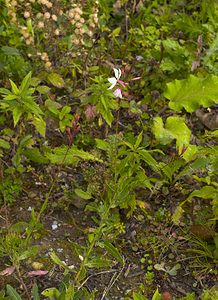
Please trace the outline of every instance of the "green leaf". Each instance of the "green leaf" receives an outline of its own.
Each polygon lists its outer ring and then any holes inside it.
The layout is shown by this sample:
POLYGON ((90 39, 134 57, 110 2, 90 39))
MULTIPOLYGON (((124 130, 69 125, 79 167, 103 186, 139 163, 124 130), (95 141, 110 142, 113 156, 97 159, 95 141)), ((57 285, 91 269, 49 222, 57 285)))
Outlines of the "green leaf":
POLYGON ((34 39, 34 32, 32 24, 32 22, 31 18, 28 18, 27 21, 27 26, 29 33, 30 31, 32 36, 34 39))
POLYGON ((89 153, 79 149, 73 145, 69 150, 67 146, 61 146, 63 147, 58 147, 54 149, 47 149, 47 151, 45 151, 45 155, 49 160, 50 158, 51 163, 55 163, 60 164, 58 163, 70 164, 74 164, 80 160, 82 159, 86 160, 90 160, 102 162, 102 160, 95 156, 89 153))
POLYGON ((218 197, 218 190, 212 186, 203 186, 201 189, 193 191, 190 195, 189 194, 188 200, 190 200, 194 197, 197 197, 205 199, 217 199, 218 197))
POLYGON ((85 264, 86 267, 91 268, 102 268, 111 266, 111 261, 104 258, 94 258, 90 260, 85 264))
POLYGON ((45 137, 46 131, 46 123, 42 118, 34 117, 32 121, 32 122, 34 125, 37 131, 44 137, 45 137))
POLYGON ((0 147, 8 150, 10 149, 10 144, 6 141, 0 138, 0 147))
POLYGON ((66 115, 70 113, 71 109, 71 107, 69 106, 64 106, 59 114, 59 117, 61 121, 66 115))
POLYGON ((142 160, 146 162, 151 168, 152 169, 156 172, 160 171, 159 170, 159 166, 157 162, 152 156, 149 152, 149 151, 142 149, 143 150, 139 149, 138 148, 138 152, 140 155, 142 160))
POLYGON ((9 79, 9 80, 11 84, 12 91, 15 95, 19 95, 20 93, 20 91, 17 86, 13 81, 9 79))
POLYGON ((65 299, 63 300, 73 300, 74 298, 74 294, 75 294, 74 290, 74 286, 69 286, 67 289, 65 296, 65 299))
POLYGON ((65 269, 70 270, 72 270, 62 261, 61 260, 55 253, 56 252, 52 252, 49 254, 51 259, 52 259, 54 263, 65 269))
POLYGON ((20 54, 17 48, 5 46, 4 46, 2 47, 1 48, 1 49, 6 55, 11 56, 20 56, 20 54))
POLYGON ((49 93, 50 89, 48 86, 38 86, 36 89, 39 93, 44 94, 45 94, 49 93))
POLYGON ((186 162, 188 162, 192 160, 196 157, 196 155, 198 152, 198 147, 195 145, 189 145, 185 151, 182 156, 186 162))
POLYGON ((22 300, 22 299, 13 287, 8 284, 6 286, 7 293, 11 300, 22 300))
POLYGON ((5 96, 4 95, 4 100, 9 101, 14 100, 19 98, 19 96, 18 95, 9 94, 5 96))
POLYGON ((112 245, 109 241, 103 241, 104 246, 108 253, 112 255, 118 262, 123 263, 124 261, 123 257, 121 255, 116 247, 112 245))
POLYGON ((31 292, 33 299, 34 300, 40 300, 39 292, 38 287, 35 283, 32 288, 31 292))
POLYGON ((179 263, 174 266, 174 267, 167 271, 167 273, 171 276, 176 276, 178 272, 177 272, 181 267, 181 266, 179 263))
POLYGON ((143 131, 141 131, 141 132, 138 136, 134 146, 135 150, 136 149, 138 148, 142 141, 143 135, 143 131))
POLYGON ((152 300, 161 300, 162 297, 158 290, 159 289, 157 289, 154 294, 152 298, 152 300))
POLYGON ((61 107, 61 105, 57 102, 53 101, 49 99, 48 98, 45 102, 45 107, 47 107, 49 111, 50 111, 57 116, 59 115, 59 110, 61 107))
POLYGON ((18 106, 16 106, 13 110, 12 112, 14 124, 14 128, 16 126, 19 121, 21 116, 23 112, 21 108, 18 106))
POLYGON ((160 143, 164 145, 168 144, 174 139, 176 139, 176 144, 179 154, 181 154, 183 149, 183 147, 187 147, 189 145, 191 133, 190 129, 189 129, 185 123, 183 118, 174 116, 170 116, 172 117, 168 117, 165 124, 165 129, 161 117, 158 117, 154 118, 153 131, 155 137, 160 143))
POLYGON ((64 86, 64 81, 63 79, 59 74, 55 73, 50 73, 47 77, 48 81, 54 86, 58 88, 63 88, 64 86))
POLYGON ((45 289, 41 294, 44 296, 49 298, 50 300, 59 299, 60 293, 56 288, 47 288, 49 289, 45 289))
POLYGON ((73 191, 75 191, 76 195, 83 199, 88 200, 92 198, 92 196, 89 192, 85 191, 84 191, 81 189, 77 188, 73 191))
POLYGON ((29 72, 25 77, 22 82, 20 88, 20 93, 26 93, 26 92, 28 89, 30 85, 32 72, 29 72))
POLYGON ((38 105, 39 104, 36 104, 31 96, 27 97, 26 96, 24 100, 23 98, 23 105, 25 106, 26 112, 29 112, 39 117, 44 114, 38 105))
POLYGON ((210 76, 206 78, 199 78, 195 76, 191 75, 186 79, 180 80, 176 80, 172 82, 167 84, 167 88, 164 94, 165 97, 170 100, 169 105, 170 108, 178 112, 185 108, 186 111, 191 113, 198 109, 201 106, 205 107, 209 107, 214 104, 218 104, 218 76, 210 76))
POLYGON ((49 159, 48 159, 41 154, 39 150, 40 149, 34 148, 30 148, 32 149, 28 149, 23 152, 24 157, 25 156, 32 161, 36 163, 45 164, 49 163, 49 159))
POLYGON ((174 212, 172 216, 172 221, 175 225, 179 225, 180 223, 180 219, 182 216, 184 211, 181 206, 178 206, 174 212))
POLYGON ((111 124, 113 120, 113 115, 107 102, 108 101, 110 100, 106 99, 105 98, 102 94, 100 97, 100 101, 97 105, 96 107, 97 111, 99 111, 106 122, 110 127, 111 125, 111 124))
POLYGON ((95 140, 96 144, 96 147, 99 149, 106 151, 109 149, 109 143, 106 141, 96 138, 95 140))
POLYGON ((147 300, 148 298, 138 293, 134 292, 133 293, 133 300, 147 300))
POLYGON ((116 27, 118 28, 115 28, 109 36, 109 37, 114 38, 118 36, 119 36, 121 29, 121 27, 116 27))
POLYGON ((5 88, 0 88, 0 93, 6 95, 12 94, 11 93, 11 91, 5 88))

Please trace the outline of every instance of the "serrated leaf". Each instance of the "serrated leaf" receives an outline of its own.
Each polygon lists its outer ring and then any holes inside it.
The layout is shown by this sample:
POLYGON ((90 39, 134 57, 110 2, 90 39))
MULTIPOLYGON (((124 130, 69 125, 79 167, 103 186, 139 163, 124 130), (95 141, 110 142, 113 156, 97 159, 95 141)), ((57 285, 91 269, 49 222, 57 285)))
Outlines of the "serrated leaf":
POLYGON ((167 88, 164 94, 165 97, 170 100, 169 107, 174 110, 179 112, 184 108, 188 112, 193 112, 201 106, 205 107, 209 107, 214 104, 218 104, 218 76, 209 76, 206 78, 199 78, 191 74, 187 79, 180 80, 176 80, 167 84, 167 88))
POLYGON ((78 148, 74 146, 69 149, 68 148, 67 146, 62 146, 64 147, 58 147, 54 149, 50 150, 51 149, 47 149, 47 153, 45 150, 45 155, 49 160, 50 158, 51 163, 57 163, 57 164, 61 163, 68 164, 73 164, 77 162, 82 159, 86 160, 90 160, 102 162, 102 160, 95 156, 89 153, 79 149, 78 148))
POLYGON ((109 143, 106 141, 96 138, 95 140, 96 142, 96 146, 97 148, 102 150, 107 151, 109 147, 109 143))
POLYGON ((109 241, 103 241, 104 246, 108 253, 112 255, 115 259, 121 263, 123 263, 124 259, 123 261, 123 258, 116 247, 112 245, 109 241))
POLYGON ((73 191, 75 191, 76 195, 83 199, 88 200, 92 198, 92 196, 89 192, 85 191, 84 191, 81 189, 77 188, 73 191))
POLYGON ((2 47, 1 48, 1 49, 6 55, 11 56, 20 56, 20 54, 17 48, 5 46, 4 46, 2 47))
POLYGON ((217 189, 212 186, 203 186, 201 189, 193 191, 190 195, 189 194, 188 200, 190 200, 194 197, 197 197, 205 199, 214 199, 218 198, 218 193, 217 189))
POLYGON ((5 88, 0 88, 0 93, 6 95, 12 94, 11 93, 11 91, 5 88))
POLYGON ((63 88, 64 86, 64 81, 63 79, 59 74, 55 73, 50 73, 47 77, 48 81, 54 86, 58 88, 63 88))
POLYGON ((46 164, 49 163, 49 159, 48 159, 42 155, 38 149, 34 148, 30 149, 27 149, 27 150, 23 152, 24 157, 25 156, 32 161, 38 163, 42 164, 46 164))
POLYGON ((8 284, 6 286, 7 293, 11 300, 22 300, 22 299, 14 288, 8 284))

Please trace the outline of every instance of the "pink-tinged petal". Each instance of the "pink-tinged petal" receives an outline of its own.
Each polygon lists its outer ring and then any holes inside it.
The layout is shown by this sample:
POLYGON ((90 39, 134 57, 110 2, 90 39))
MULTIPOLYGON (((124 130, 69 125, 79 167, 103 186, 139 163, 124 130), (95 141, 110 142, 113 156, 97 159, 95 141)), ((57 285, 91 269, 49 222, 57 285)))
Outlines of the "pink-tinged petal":
POLYGON ((28 278, 29 277, 36 276, 40 276, 48 274, 48 271, 44 270, 37 270, 35 271, 31 271, 27 273, 28 278))
POLYGON ((135 81, 141 79, 141 77, 136 77, 132 79, 131 80, 131 81, 135 81))
POLYGON ((117 80, 118 83, 124 87, 125 87, 126 83, 120 80, 117 80))
POLYGON ((15 270, 15 267, 9 267, 7 268, 0 273, 0 276, 8 276, 12 274, 15 270))
POLYGON ((118 88, 114 91, 114 95, 118 98, 122 98, 122 92, 120 88, 118 88))

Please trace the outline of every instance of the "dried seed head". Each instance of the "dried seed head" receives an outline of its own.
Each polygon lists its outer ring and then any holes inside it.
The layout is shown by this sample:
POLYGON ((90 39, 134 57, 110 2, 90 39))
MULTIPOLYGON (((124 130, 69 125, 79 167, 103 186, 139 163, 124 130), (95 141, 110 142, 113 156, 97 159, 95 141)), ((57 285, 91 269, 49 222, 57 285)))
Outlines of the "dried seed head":
POLYGON ((49 14, 51 13, 48 12, 44 13, 44 17, 45 19, 49 19, 51 15, 49 14))
POLYGON ((44 22, 40 21, 39 23, 38 21, 37 27, 40 28, 44 28, 44 22))
POLYGON ((50 68, 52 65, 50 61, 47 61, 45 64, 46 69, 47 68, 50 68))
POLYGON ((57 28, 54 32, 55 35, 59 36, 60 34, 60 30, 58 29, 57 28))
POLYGON ((36 18, 39 19, 43 16, 43 14, 39 12, 39 13, 36 14, 36 18))
POLYGON ((57 21, 57 17, 54 13, 52 16, 52 20, 57 21))
POLYGON ((24 13, 24 17, 27 18, 31 17, 30 16, 30 12, 26 11, 24 13))

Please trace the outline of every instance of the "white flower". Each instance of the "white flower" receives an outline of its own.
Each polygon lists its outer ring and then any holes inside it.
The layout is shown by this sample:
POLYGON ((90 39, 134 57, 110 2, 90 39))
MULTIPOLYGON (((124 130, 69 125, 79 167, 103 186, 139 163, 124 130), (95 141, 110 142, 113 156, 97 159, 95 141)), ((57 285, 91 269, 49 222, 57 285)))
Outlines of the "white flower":
POLYGON ((117 88, 114 92, 114 94, 116 97, 121 99, 122 97, 122 93, 120 88, 117 88))
POLYGON ((119 69, 113 68, 115 76, 116 77, 109 78, 108 80, 111 84, 111 86, 107 89, 111 89, 118 83, 116 82, 120 79, 122 71, 121 73, 121 69, 119 69))

